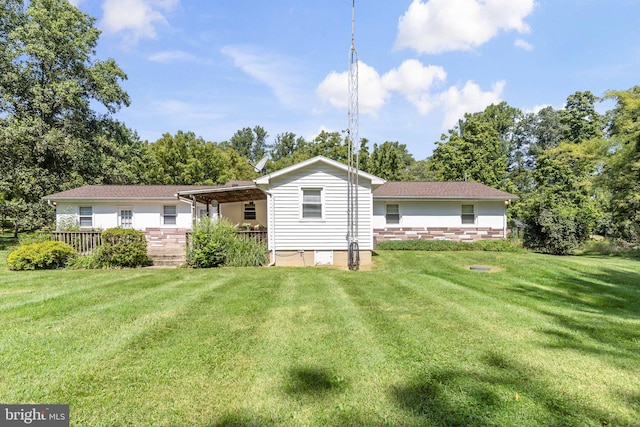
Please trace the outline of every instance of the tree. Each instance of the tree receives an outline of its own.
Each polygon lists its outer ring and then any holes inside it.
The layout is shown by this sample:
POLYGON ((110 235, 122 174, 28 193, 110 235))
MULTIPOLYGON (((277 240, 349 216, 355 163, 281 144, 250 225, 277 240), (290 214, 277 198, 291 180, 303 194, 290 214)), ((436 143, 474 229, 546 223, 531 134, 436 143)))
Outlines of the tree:
POLYGON ((368 172, 373 174, 386 180, 401 181, 409 179, 409 169, 415 161, 412 155, 409 153, 405 144, 400 144, 396 142, 387 141, 380 145, 375 144, 368 165, 368 172))
POLYGON ((3 0, 0 24, 2 46, 0 52, 0 152, 3 160, 0 169, 0 188, 6 199, 20 206, 24 203, 34 218, 31 227, 37 227, 46 219, 40 215, 46 210, 39 206, 42 195, 89 182, 106 182, 124 176, 131 178, 131 169, 120 175, 114 168, 126 167, 133 155, 142 152, 139 140, 121 125, 113 122, 109 116, 123 106, 129 105, 129 97, 118 83, 127 77, 112 59, 101 61, 94 58, 99 32, 93 25, 94 19, 84 14, 65 0, 31 0, 25 9, 23 0, 3 0), (93 107, 99 105, 105 108, 103 113, 96 112, 93 107))
POLYGON ((610 112, 610 124, 611 134, 614 144, 609 154, 603 175, 604 185, 609 191, 611 195, 611 219, 614 236, 636 243, 640 242, 640 86, 635 86, 627 91, 609 91, 605 97, 618 101, 615 109, 610 112))
POLYGON ((572 143, 579 143, 586 140, 602 138, 603 134, 604 121, 602 116, 595 110, 595 103, 600 99, 588 91, 584 92, 576 92, 568 97, 561 117, 561 121, 564 126, 563 131, 563 140, 572 143))
POLYGON ((535 183, 535 188, 523 202, 524 206, 522 218, 525 224, 524 237, 524 243, 527 247, 551 254, 564 255, 585 241, 593 230, 597 215, 595 201, 590 197, 589 190, 574 172, 570 164, 565 161, 568 155, 560 153, 562 146, 546 151, 538 157, 538 163, 533 175, 535 183))
POLYGON ((266 142, 268 134, 262 126, 255 126, 253 129, 248 127, 239 130, 233 135, 229 141, 222 144, 225 147, 232 148, 239 154, 255 164, 266 154, 268 148, 266 142))
POLYGON ((152 167, 147 167, 147 181, 156 184, 206 185, 222 184, 235 179, 250 179, 255 177, 255 173, 245 158, 241 156, 233 149, 209 142, 191 132, 178 131, 175 135, 165 134, 157 141, 149 145, 148 149, 152 167))
POLYGON ((534 183, 531 175, 536 166, 536 157, 546 150, 557 147, 562 140, 564 133, 563 125, 561 122, 562 110, 556 110, 549 106, 542 109, 536 113, 530 113, 523 115, 521 119, 517 121, 514 136, 514 145, 510 158, 510 177, 516 188, 516 192, 521 195, 533 190, 534 183))
POLYGON ((442 135, 441 141, 436 143, 436 148, 428 161, 428 174, 438 180, 459 181, 476 181, 506 191, 513 191, 514 187, 509 176, 509 157, 512 151, 515 127, 517 120, 521 114, 519 110, 509 106, 504 102, 497 105, 492 105, 486 108, 483 112, 471 114, 465 114, 465 118, 459 122, 457 127, 449 131, 448 135, 442 135))
POLYGON ((322 130, 309 146, 310 157, 321 155, 334 160, 347 164, 348 162, 348 148, 346 140, 344 140, 339 132, 329 132, 322 130))
POLYGON ((304 150, 308 145, 303 137, 298 137, 295 133, 290 132, 286 132, 277 135, 274 143, 269 150, 270 158, 273 162, 283 159, 292 157, 297 151, 304 150))

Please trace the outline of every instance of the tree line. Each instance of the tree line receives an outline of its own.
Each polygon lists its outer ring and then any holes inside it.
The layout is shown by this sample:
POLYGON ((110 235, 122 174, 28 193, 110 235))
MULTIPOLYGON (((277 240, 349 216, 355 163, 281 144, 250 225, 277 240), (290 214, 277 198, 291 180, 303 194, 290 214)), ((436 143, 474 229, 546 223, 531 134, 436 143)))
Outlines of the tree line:
MULTIPOLYGON (((15 231, 37 229, 51 223, 53 210, 42 201, 42 196, 86 184, 223 184, 231 180, 257 178, 253 165, 268 154, 267 171, 277 170, 320 154, 346 164, 348 149, 344 133, 323 131, 311 141, 292 132, 279 133, 270 141, 268 132, 260 126, 242 128, 224 142, 209 142, 189 131, 168 132, 155 142, 142 141, 136 132, 112 117, 131 101, 120 85, 127 77, 114 60, 98 60, 95 50, 99 35, 94 19, 63 0, 0 0, 0 221, 11 224, 15 231)), ((405 145, 393 140, 371 145, 365 137, 356 143, 360 169, 388 180, 476 181, 518 195, 521 199, 509 207, 509 217, 525 224, 525 244, 549 253, 565 253, 595 233, 639 244, 640 238, 640 86, 628 89, 607 92, 603 98, 615 100, 615 108, 602 115, 595 110, 600 98, 588 91, 571 94, 562 109, 547 107, 535 112, 524 112, 504 102, 463 117, 454 128, 442 135, 429 159, 415 160, 405 145)))

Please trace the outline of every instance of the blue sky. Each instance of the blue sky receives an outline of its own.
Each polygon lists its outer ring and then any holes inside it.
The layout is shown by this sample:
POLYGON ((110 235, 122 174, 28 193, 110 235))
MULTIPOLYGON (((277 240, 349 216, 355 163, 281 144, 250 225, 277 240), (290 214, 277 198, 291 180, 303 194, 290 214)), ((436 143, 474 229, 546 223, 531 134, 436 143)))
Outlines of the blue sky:
MULTIPOLYGON (((599 96, 610 89, 627 89, 640 83, 640 0, 356 0, 356 46, 359 56, 360 135, 373 143, 400 141, 417 160, 428 158, 441 134, 455 125, 465 112, 481 111, 489 104, 503 101, 529 112, 548 105, 561 109, 568 94, 588 90, 599 96)), ((293 132, 310 140, 322 130, 341 131, 347 127, 347 74, 351 32, 351 0, 227 0, 205 1, 183 0, 69 0, 94 18, 102 32, 96 56, 101 59, 114 58, 129 77, 123 84, 133 104, 115 116, 151 143, 167 132, 192 131, 206 140, 220 142, 229 139, 237 129, 259 125, 267 129, 271 143, 278 133, 293 132)))

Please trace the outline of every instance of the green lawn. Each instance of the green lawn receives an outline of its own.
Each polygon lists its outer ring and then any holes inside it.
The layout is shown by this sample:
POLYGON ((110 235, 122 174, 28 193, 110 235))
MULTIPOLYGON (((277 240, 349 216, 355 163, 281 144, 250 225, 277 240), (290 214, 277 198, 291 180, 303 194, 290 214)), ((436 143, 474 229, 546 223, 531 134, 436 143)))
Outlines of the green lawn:
POLYGON ((0 403, 68 403, 71 407, 71 425, 81 426, 408 425, 564 425, 640 426, 640 262, 621 259, 470 252, 380 252, 375 270, 355 272, 317 268, 262 268, 205 270, 153 269, 98 271, 7 272, 4 252, 0 252, 0 403), (469 265, 492 265, 494 272, 471 272, 469 265))

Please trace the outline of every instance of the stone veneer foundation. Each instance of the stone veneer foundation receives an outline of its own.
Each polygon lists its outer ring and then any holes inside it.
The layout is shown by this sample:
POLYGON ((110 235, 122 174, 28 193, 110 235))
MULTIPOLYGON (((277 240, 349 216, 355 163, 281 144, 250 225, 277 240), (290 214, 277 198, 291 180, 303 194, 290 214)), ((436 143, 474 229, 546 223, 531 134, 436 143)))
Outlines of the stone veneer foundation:
POLYGON ((503 229, 480 227, 451 228, 439 227, 406 227, 392 228, 388 228, 374 229, 374 241, 376 244, 381 242, 393 240, 425 239, 432 240, 471 241, 485 239, 501 239, 505 238, 503 229))
POLYGON ((188 230, 185 228, 158 228, 148 228, 144 230, 150 251, 154 248, 181 248, 184 250, 186 246, 186 234, 188 230))

